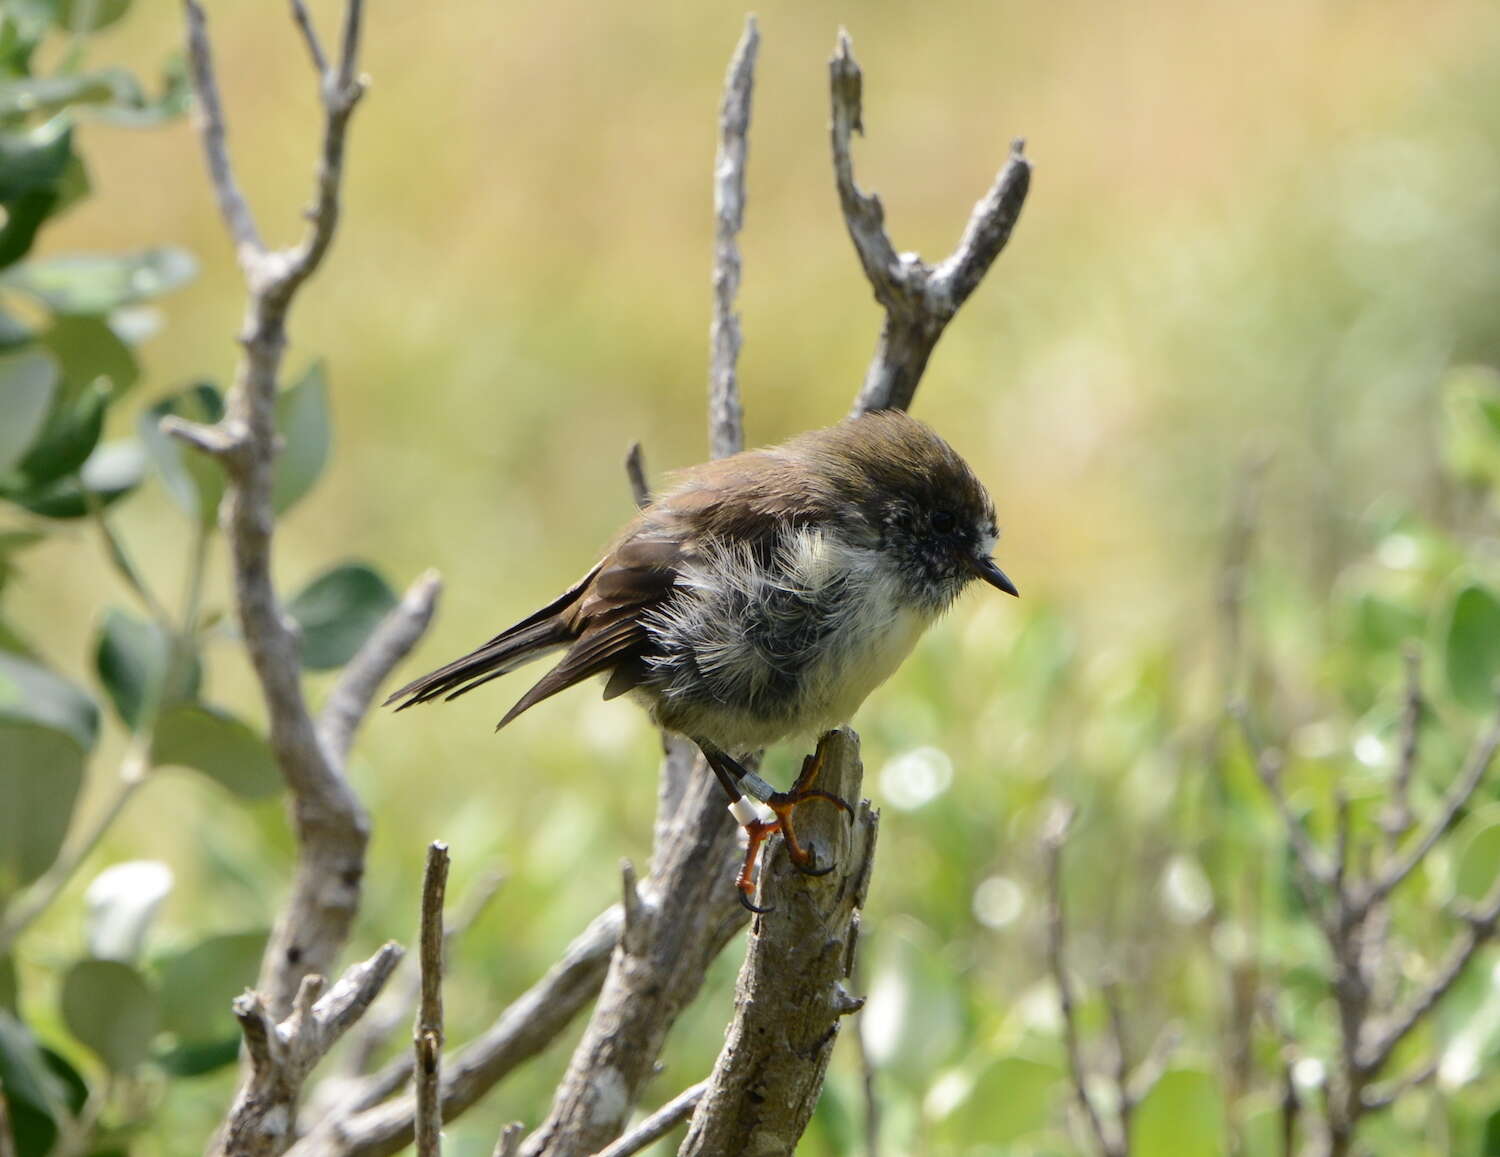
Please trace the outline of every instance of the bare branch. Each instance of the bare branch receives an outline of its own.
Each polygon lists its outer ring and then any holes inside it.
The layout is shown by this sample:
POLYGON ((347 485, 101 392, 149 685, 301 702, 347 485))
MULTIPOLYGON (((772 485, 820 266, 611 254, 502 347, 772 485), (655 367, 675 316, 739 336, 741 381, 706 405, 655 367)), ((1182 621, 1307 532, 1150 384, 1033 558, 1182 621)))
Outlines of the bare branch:
POLYGON ((301 1088, 308 1074, 374 1000, 403 955, 400 946, 389 942, 367 961, 352 966, 332 989, 319 998, 323 978, 309 975, 300 983, 291 1013, 278 1025, 260 994, 248 991, 233 1003, 250 1059, 249 1071, 214 1148, 216 1152, 237 1157, 278 1157, 296 1135, 296 1111, 301 1088))
POLYGON ((1018 219, 1028 191, 1031 167, 1024 154, 1024 140, 1018 138, 1012 142, 1010 154, 991 188, 976 205, 957 250, 934 270, 934 287, 946 297, 950 314, 957 311, 977 287, 1008 240, 1018 219))
POLYGON ((301 284, 317 270, 332 242, 339 220, 344 151, 350 118, 365 89, 366 82, 356 74, 363 7, 363 0, 346 0, 341 60, 337 75, 323 74, 324 133, 316 176, 316 194, 313 206, 307 211, 308 229, 302 241, 286 252, 268 287, 268 292, 274 300, 289 300, 301 284))
POLYGON ((1386 834, 1388 854, 1394 854, 1397 844, 1416 822, 1410 804, 1410 787, 1417 763, 1419 749, 1420 725, 1423 708, 1421 685, 1421 652, 1419 647, 1410 644, 1404 652, 1405 690, 1400 730, 1401 739, 1397 766, 1392 781, 1389 802, 1381 817, 1381 824, 1386 834))
POLYGON ((315 27, 303 0, 291 0, 292 13, 310 56, 311 61, 320 81, 328 75, 328 65, 315 27))
POLYGON ((1247 746, 1251 752, 1257 774, 1268 791, 1282 821, 1298 867, 1297 880, 1310 909, 1316 913, 1322 911, 1322 900, 1315 885, 1327 885, 1332 881, 1333 869, 1313 843, 1300 819, 1295 815, 1285 794, 1281 778, 1284 763, 1279 753, 1261 743, 1249 718, 1248 709, 1237 703, 1230 710, 1239 723, 1247 746))
MULTIPOLYGON (((488 1030, 449 1056, 442 1085, 442 1119, 449 1120, 468 1109, 505 1076, 549 1045, 598 991, 623 927, 623 912, 617 904, 598 916, 575 941, 547 974, 507 1008, 488 1030)), ((342 1106, 326 1114, 289 1152, 288 1157, 389 1157, 413 1142, 415 1099, 410 1092, 386 1103, 379 1103, 406 1084, 412 1072, 411 1054, 406 1052, 370 1079, 342 1106)))
POLYGON ((688 778, 669 825, 654 850, 650 874, 643 884, 637 948, 618 945, 588 1026, 575 1051, 546 1120, 529 1136, 522 1150, 529 1157, 582 1157, 592 1154, 619 1135, 646 1082, 654 1075, 656 1059, 678 1015, 699 991, 709 964, 746 919, 730 883, 739 854, 738 830, 724 805, 717 781, 700 766, 688 778))
POLYGON ((1446 957, 1426 984, 1388 1017, 1382 1026, 1366 1034, 1369 1039, 1361 1042, 1356 1059, 1363 1073, 1371 1076, 1379 1072, 1396 1048, 1455 984, 1478 949, 1495 937, 1500 918, 1500 883, 1497 884, 1475 911, 1461 914, 1466 926, 1450 948, 1446 957))
POLYGON ((240 264, 247 272, 263 257, 265 250, 251 211, 239 187, 228 152, 226 127, 221 104, 203 10, 196 0, 184 0, 188 37, 188 58, 195 92, 197 96, 199 126, 212 181, 223 219, 234 243, 240 264))
POLYGON ((625 467, 633 499, 638 509, 643 509, 651 503, 650 487, 647 480, 642 445, 637 441, 632 443, 625 460, 625 467))
POLYGON ((442 1123, 440 1089, 442 1051, 444 1038, 442 986, 444 958, 443 910, 450 862, 447 845, 436 840, 429 846, 422 893, 420 932, 420 1005, 414 1029, 415 1083, 416 1108, 414 1120, 416 1148, 419 1157, 440 1157, 442 1123))
POLYGON ((346 759, 356 730, 366 714, 380 685, 423 636, 431 622, 442 586, 438 572, 429 570, 417 580, 364 643, 343 670, 319 717, 319 730, 329 751, 340 762, 346 759))
MULTIPOLYGON (((388 1083, 378 1086, 371 1080, 363 1080, 381 1049, 401 1026, 408 1022, 420 998, 420 971, 409 968, 400 971, 377 1003, 357 1025, 338 1057, 338 1071, 323 1078, 309 1100, 310 1118, 321 1121, 338 1106, 347 1109, 356 1097, 364 1099, 360 1109, 388 1098, 407 1082, 411 1074, 411 1054, 403 1050, 401 1057, 406 1064, 382 1074, 388 1083)), ((445 959, 451 959, 455 940, 475 924, 503 882, 505 874, 495 869, 482 874, 464 895, 451 919, 447 920, 444 941, 445 959)))
POLYGON ((689 1087, 629 1131, 600 1151, 595 1157, 630 1157, 664 1136, 689 1116, 700 1101, 710 1083, 706 1080, 689 1087))
POLYGON ((1494 719, 1474 750, 1462 775, 1451 787, 1438 814, 1406 852, 1389 860, 1370 887, 1369 899, 1378 900, 1390 894, 1426 857, 1435 845, 1451 828, 1483 779, 1500 747, 1500 712, 1494 719))
POLYGON ((520 1121, 508 1123, 500 1134, 493 1152, 492 1157, 518 1157, 524 1133, 524 1127, 520 1121))
POLYGON ((849 35, 841 29, 836 50, 830 62, 831 142, 836 184, 845 221, 866 276, 886 316, 879 344, 853 412, 909 407, 926 364, 945 327, 976 288, 1010 237, 1029 189, 1031 168, 1020 139, 1012 143, 1010 156, 987 194, 977 203, 957 250, 934 268, 914 254, 898 254, 884 227, 884 210, 878 197, 860 190, 853 173, 852 134, 862 132, 862 74, 853 56, 849 35))
POLYGON ((1437 1073, 1439 1061, 1435 1055, 1413 1071, 1380 1086, 1366 1089, 1362 1095, 1362 1106, 1367 1111, 1375 1111, 1388 1107, 1405 1094, 1429 1082, 1437 1073))
POLYGON ((1043 835, 1043 850, 1046 858, 1047 902, 1047 952, 1048 966, 1057 990, 1063 1026, 1064 1043, 1074 1100, 1087 1125, 1099 1152, 1107 1157, 1116 1157, 1124 1152, 1109 1132, 1087 1088, 1087 1074, 1082 1055, 1077 1020, 1076 1001, 1066 959, 1066 921, 1061 874, 1062 853, 1075 813, 1071 805, 1058 804, 1047 822, 1043 835))
MULTIPOLYGON (((250 300, 240 338, 243 352, 217 438, 200 427, 173 426, 173 433, 224 459, 231 481, 222 518, 232 555, 235 598, 242 635, 266 703, 271 744, 290 793, 299 853, 292 893, 277 922, 264 957, 259 984, 273 1016, 285 1016, 303 975, 332 973, 357 911, 368 833, 368 818, 343 773, 341 759, 325 747, 302 696, 299 643, 280 608, 271 571, 274 518, 272 487, 276 440, 275 404, 286 337, 286 314, 295 290, 314 268, 333 235, 347 119, 353 106, 352 85, 324 86, 325 130, 319 178, 319 209, 312 227, 312 243, 290 252, 266 251, 228 161, 225 127, 203 13, 196 0, 184 0, 188 56, 201 110, 200 127, 209 172, 245 276, 250 300)), ((348 0, 343 76, 353 69, 361 0, 348 0)))
POLYGON ((744 449, 743 414, 735 366, 743 339, 735 302, 741 279, 741 262, 736 240, 743 223, 745 207, 745 174, 754 72, 759 36, 754 15, 749 15, 727 72, 720 114, 720 138, 714 166, 715 256, 713 276, 714 308, 712 324, 708 414, 711 455, 716 458, 728 456, 744 449))
MULTIPOLYGON (((815 845, 818 864, 832 864, 830 873, 812 879, 794 870, 784 844, 776 844, 762 873, 761 896, 774 895, 774 910, 754 919, 748 952, 738 980, 735 1017, 679 1155, 699 1157, 729 1153, 789 1153, 806 1126, 816 1104, 841 1019, 864 1004, 847 992, 857 935, 856 913, 863 904, 872 868, 879 817, 865 800, 858 802, 851 817, 832 807, 798 811, 798 837, 815 845)), ((846 728, 824 734, 816 751, 819 787, 845 800, 859 800, 862 781, 858 737, 846 728)))

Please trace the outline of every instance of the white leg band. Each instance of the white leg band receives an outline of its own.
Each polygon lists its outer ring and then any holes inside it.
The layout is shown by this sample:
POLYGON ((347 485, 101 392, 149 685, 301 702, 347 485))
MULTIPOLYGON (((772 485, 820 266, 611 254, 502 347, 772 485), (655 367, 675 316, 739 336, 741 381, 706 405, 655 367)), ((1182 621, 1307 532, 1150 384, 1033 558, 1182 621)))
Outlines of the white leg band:
POLYGON ((742 797, 729 803, 727 807, 738 823, 745 826, 758 822, 767 822, 767 818, 753 800, 747 797, 742 797))

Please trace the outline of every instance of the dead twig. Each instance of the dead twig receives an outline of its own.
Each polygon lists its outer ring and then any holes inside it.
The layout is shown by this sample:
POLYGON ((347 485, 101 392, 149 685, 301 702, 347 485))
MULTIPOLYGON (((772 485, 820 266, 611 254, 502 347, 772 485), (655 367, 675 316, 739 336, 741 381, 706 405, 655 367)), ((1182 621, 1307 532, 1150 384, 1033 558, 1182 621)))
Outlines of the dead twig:
POLYGON ((853 56, 851 39, 842 29, 830 65, 832 115, 831 138, 836 182, 845 222, 866 276, 886 316, 875 355, 854 408, 855 413, 887 408, 908 409, 931 354, 946 326, 976 288, 1010 238, 1029 189, 1031 166, 1020 139, 1012 143, 1010 155, 987 194, 976 204, 957 249, 936 267, 912 253, 898 254, 884 228, 884 210, 878 196, 862 191, 854 180, 851 135, 864 132, 862 117, 862 73, 853 56))
POLYGON ((418 1157, 440 1157, 442 1122, 440 1087, 444 1026, 442 989, 444 961, 444 905, 450 860, 447 845, 439 841, 429 845, 422 894, 419 945, 420 975, 420 1002, 413 1035, 413 1048, 415 1059, 415 1141, 418 1157))

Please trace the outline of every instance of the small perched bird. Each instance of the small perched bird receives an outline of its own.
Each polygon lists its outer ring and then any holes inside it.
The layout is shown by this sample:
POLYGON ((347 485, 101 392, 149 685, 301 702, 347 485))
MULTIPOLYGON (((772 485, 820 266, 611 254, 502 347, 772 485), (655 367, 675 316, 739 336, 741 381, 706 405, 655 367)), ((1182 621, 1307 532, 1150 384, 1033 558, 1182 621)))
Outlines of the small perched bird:
POLYGON ((641 510, 587 574, 555 600, 466 655, 402 687, 387 701, 403 708, 439 697, 452 699, 542 656, 562 651, 562 659, 509 709, 496 730, 543 700, 591 676, 605 675, 604 698, 629 694, 644 705, 657 725, 696 742, 730 798, 730 809, 749 832, 749 850, 738 882, 743 903, 752 908, 755 853, 767 835, 780 830, 796 866, 815 875, 823 872, 796 840, 791 817, 799 804, 820 797, 847 811, 844 801, 811 787, 818 768, 810 760, 791 792, 775 792, 739 762, 746 754, 791 737, 812 736, 847 722, 866 697, 896 669, 921 634, 975 578, 1015 596, 1018 590, 990 557, 998 537, 994 509, 987 492, 961 457, 928 427, 898 410, 866 413, 773 447, 748 451, 681 471, 670 490, 641 510), (777 817, 769 821, 743 797, 743 786, 777 817))

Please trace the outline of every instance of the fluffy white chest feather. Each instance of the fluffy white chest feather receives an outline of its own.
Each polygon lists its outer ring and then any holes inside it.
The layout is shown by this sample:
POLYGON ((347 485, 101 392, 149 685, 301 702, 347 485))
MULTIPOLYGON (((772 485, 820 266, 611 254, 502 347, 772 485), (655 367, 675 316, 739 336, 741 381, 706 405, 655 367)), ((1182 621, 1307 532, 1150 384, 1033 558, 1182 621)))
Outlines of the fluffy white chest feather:
POLYGON ((664 727, 709 740, 729 751, 748 751, 790 736, 816 733, 848 721, 866 697, 898 667, 932 619, 901 597, 900 579, 877 551, 804 527, 788 533, 778 548, 774 568, 755 563, 746 550, 727 547, 709 550, 679 578, 680 596, 649 625, 659 650, 649 704, 664 727))

